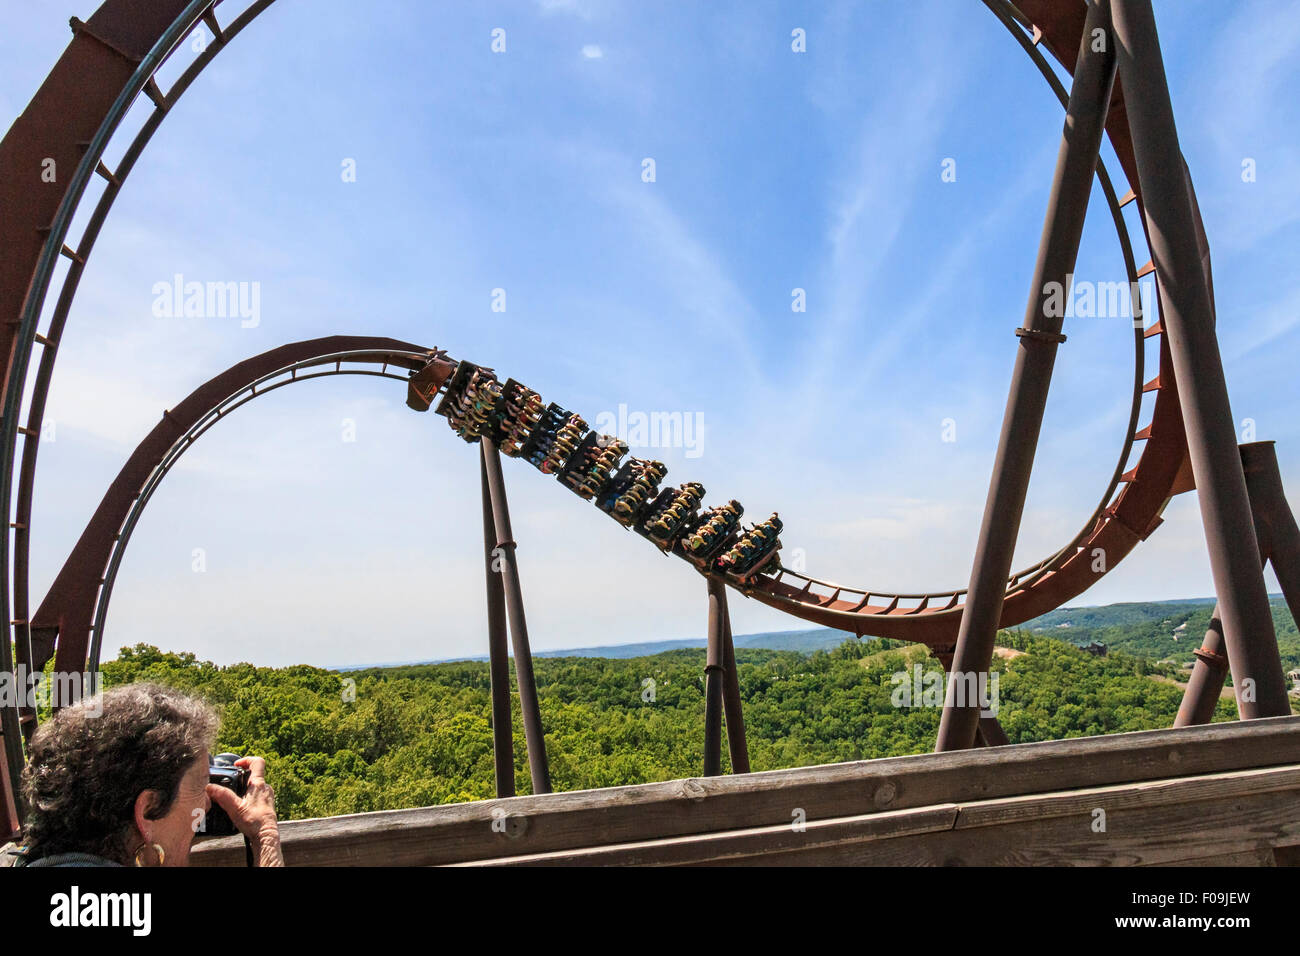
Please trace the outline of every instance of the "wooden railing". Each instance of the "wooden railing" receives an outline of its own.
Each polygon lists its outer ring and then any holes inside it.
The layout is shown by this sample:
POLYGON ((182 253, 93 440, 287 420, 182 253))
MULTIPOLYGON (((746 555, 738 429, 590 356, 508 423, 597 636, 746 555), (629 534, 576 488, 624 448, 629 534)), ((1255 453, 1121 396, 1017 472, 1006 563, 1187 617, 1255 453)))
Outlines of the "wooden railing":
MULTIPOLYGON (((498 864, 816 864, 961 865, 1034 864, 1139 865, 1184 863, 1267 864, 1292 862, 1300 846, 1300 716, 773 771, 287 822, 280 825, 286 861, 291 866, 498 864)), ((243 847, 238 837, 206 841, 194 850, 195 865, 243 865, 243 847)))

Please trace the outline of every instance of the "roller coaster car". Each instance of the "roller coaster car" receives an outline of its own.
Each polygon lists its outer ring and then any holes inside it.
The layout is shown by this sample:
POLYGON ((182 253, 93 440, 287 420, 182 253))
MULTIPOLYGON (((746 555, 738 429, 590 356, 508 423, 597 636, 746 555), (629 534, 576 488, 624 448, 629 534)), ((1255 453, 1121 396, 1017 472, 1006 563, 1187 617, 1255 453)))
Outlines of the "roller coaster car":
POLYGON ((500 451, 512 457, 519 457, 523 447, 542 418, 544 409, 540 395, 511 378, 502 389, 502 413, 499 420, 500 435, 499 439, 500 451))
POLYGON ((486 436, 497 440, 496 419, 502 407, 502 387, 492 370, 462 360, 448 383, 445 394, 436 411, 446 417, 456 434, 468 442, 475 442, 486 436))
POLYGON ((556 433, 538 467, 544 474, 552 474, 560 471, 577 449, 588 429, 585 420, 576 414, 572 414, 556 433))
POLYGON ((775 511, 768 519, 753 526, 741 535, 739 539, 717 559, 715 565, 718 570, 742 580, 749 579, 774 558, 776 550, 780 548, 779 535, 784 526, 775 511))
POLYGON ((644 533, 664 550, 671 550, 679 534, 692 518, 705 493, 704 487, 697 482, 687 482, 674 491, 670 490, 662 493, 642 526, 644 533))
POLYGON ((435 411, 439 415, 450 417, 453 409, 458 407, 464 391, 476 373, 482 372, 488 375, 493 374, 491 369, 475 365, 467 361, 462 360, 457 365, 455 371, 446 383, 446 388, 442 399, 435 411))
POLYGON ((429 356, 429 362, 418 370, 413 372, 408 382, 407 406, 421 412, 427 411, 444 383, 455 374, 457 363, 447 357, 442 350, 435 349, 429 356))
POLYGON ((501 406, 501 385, 493 379, 475 375, 467 387, 461 401, 462 421, 475 438, 489 437, 495 440, 498 436, 496 428, 497 414, 501 406))
POLYGON ((658 493, 658 484, 667 473, 667 468, 662 462, 633 458, 627 460, 614 474, 597 498, 597 506, 627 528, 631 526, 647 505, 658 493))
POLYGON ((582 498, 589 500, 597 496, 607 485, 621 458, 628 453, 628 445, 614 436, 597 435, 594 431, 589 433, 558 475, 559 479, 582 498))
POLYGON ((519 457, 526 460, 535 467, 540 468, 552 441, 564 423, 572 417, 572 413, 553 402, 541 412, 539 419, 530 431, 529 435, 519 450, 519 457))
POLYGON ((738 501, 733 499, 726 504, 712 508, 684 533, 681 539, 683 553, 694 559, 706 559, 720 549, 728 540, 739 524, 744 509, 738 501))

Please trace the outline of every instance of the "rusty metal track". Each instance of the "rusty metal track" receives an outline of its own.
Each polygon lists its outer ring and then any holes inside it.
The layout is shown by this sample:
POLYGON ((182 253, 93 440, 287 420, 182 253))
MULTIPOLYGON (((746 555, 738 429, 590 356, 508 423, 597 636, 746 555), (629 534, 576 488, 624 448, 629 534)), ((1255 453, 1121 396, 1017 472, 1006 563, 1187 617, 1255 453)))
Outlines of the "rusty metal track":
POLYGON ((205 67, 273 0, 256 0, 226 27, 219 26, 211 9, 200 18, 216 37, 185 69, 165 94, 151 76, 144 89, 154 106, 111 171, 100 159, 95 171, 106 183, 80 238, 75 244, 75 255, 64 278, 55 307, 44 333, 35 337, 42 349, 27 414, 26 429, 21 431, 23 442, 13 520, 13 611, 17 662, 31 666, 29 570, 32 503, 43 416, 58 349, 79 283, 103 225, 130 172, 166 116, 205 67))
MULTIPOLYGON (((59 257, 66 254, 76 263, 85 259, 65 245, 66 234, 86 186, 99 168, 107 143, 132 103, 178 43, 212 4, 203 0, 158 0, 148 4, 124 0, 108 0, 86 23, 73 19, 73 40, 31 102, 0 144, 0 204, 7 212, 0 222, 0 332, 4 387, 0 403, 4 426, 0 438, 0 498, 4 503, 6 533, 0 541, 0 569, 6 585, 0 588, 0 608, 6 628, 27 623, 12 619, 9 595, 9 536, 13 462, 19 406, 44 297, 59 257), (47 169, 46 160, 54 161, 54 182, 39 181, 37 170, 47 169), (58 174, 58 169, 74 170, 71 176, 58 174)), ((22 764, 16 707, 4 706, 0 717, 8 775, 14 783, 22 764)), ((9 634, 0 644, 0 668, 13 671, 9 634)))
MULTIPOLYGON (((113 541, 112 550, 96 600, 87 665, 90 671, 98 671, 106 616, 113 588, 127 544, 145 508, 157 487, 184 453, 210 428, 250 401, 288 385, 326 377, 362 375, 396 380, 405 384, 409 379, 409 373, 425 366, 432 350, 413 351, 401 353, 385 350, 362 349, 327 353, 300 361, 262 376, 211 409, 175 441, 162 460, 158 462, 131 502, 130 509, 113 541), (366 367, 379 364, 379 371, 366 367)), ((39 612, 35 621, 43 620, 39 612)))
POLYGON ((288 384, 329 375, 350 374, 382 375, 405 382, 409 374, 394 374, 388 369, 416 370, 427 364, 434 350, 391 339, 365 336, 333 336, 280 347, 241 362, 195 389, 185 400, 163 414, 162 419, 132 454, 110 486, 32 619, 33 665, 42 668, 57 648, 56 669, 76 672, 97 666, 108 602, 124 550, 141 513, 160 481, 189 446, 211 427, 250 400, 288 384), (379 372, 357 366, 380 366, 379 372))

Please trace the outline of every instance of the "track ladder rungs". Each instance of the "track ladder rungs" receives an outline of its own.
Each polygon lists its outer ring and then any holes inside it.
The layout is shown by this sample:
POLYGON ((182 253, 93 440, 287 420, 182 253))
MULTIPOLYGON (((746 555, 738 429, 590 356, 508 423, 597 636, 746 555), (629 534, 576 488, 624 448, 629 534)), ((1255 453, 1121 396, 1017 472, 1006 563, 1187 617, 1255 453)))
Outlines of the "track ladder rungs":
POLYGON ((215 3, 214 6, 209 8, 202 16, 202 21, 212 33, 216 43, 224 43, 224 35, 216 18, 214 9, 215 3))
POLYGON ((114 173, 109 170, 101 159, 97 164, 96 169, 96 173, 113 185, 119 187, 121 186, 121 183, 114 173))
POLYGON ((144 87, 144 92, 154 103, 159 110, 165 111, 169 109, 169 105, 156 80, 153 76, 150 76, 144 87))

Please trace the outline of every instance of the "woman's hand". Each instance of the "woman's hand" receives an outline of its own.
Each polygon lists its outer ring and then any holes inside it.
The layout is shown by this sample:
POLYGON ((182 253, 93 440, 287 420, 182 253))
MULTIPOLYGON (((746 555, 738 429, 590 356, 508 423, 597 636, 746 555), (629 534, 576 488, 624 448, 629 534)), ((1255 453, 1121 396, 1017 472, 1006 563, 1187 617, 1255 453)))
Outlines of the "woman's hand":
POLYGON ((227 813, 238 830, 252 843, 259 867, 284 866, 278 831, 278 823, 274 807, 274 792, 265 779, 266 762, 263 757, 242 757, 235 762, 235 766, 249 769, 249 777, 245 794, 242 798, 229 789, 213 784, 207 784, 207 792, 212 801, 227 813))

